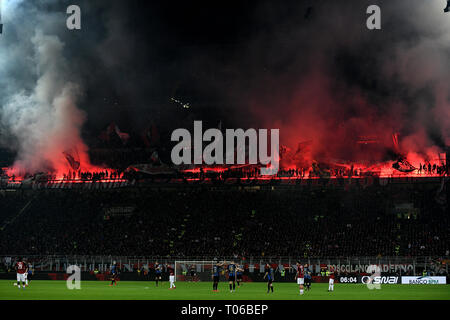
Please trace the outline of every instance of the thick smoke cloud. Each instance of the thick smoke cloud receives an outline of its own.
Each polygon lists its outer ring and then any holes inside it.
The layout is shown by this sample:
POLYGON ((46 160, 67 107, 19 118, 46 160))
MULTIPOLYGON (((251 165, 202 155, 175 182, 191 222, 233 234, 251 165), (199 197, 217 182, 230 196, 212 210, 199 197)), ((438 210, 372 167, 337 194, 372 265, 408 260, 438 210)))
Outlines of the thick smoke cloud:
POLYGON ((42 3, 37 2, 33 5, 23 3, 19 1, 6 2, 5 10, 6 24, 17 19, 24 22, 7 32, 0 48, 0 53, 2 68, 6 75, 2 80, 0 92, 1 100, 1 123, 2 131, 1 140, 2 144, 11 143, 12 147, 17 153, 17 158, 14 166, 18 173, 47 171, 67 172, 68 164, 64 157, 63 152, 69 150, 87 164, 86 147, 80 137, 80 130, 83 124, 85 117, 84 113, 77 108, 76 103, 81 91, 79 85, 71 81, 71 73, 69 63, 64 56, 64 44, 54 30, 61 25, 60 21, 65 21, 64 16, 48 14, 38 9, 42 3))
MULTIPOLYGON (((417 167, 420 161, 435 160, 439 151, 450 143, 450 17, 443 12, 445 1, 436 0, 428 1, 313 1, 311 16, 307 19, 299 19, 306 6, 277 11, 277 7, 270 5, 258 15, 269 20, 264 22, 271 26, 252 41, 243 63, 252 66, 254 70, 262 70, 266 66, 266 72, 255 71, 252 75, 254 86, 245 92, 253 112, 251 117, 258 117, 264 126, 281 128, 281 141, 296 151, 298 142, 312 140, 310 159, 330 160, 335 159, 381 161, 395 158, 391 134, 398 132, 400 139, 400 152, 409 156, 417 167), (382 9, 382 31, 369 31, 366 27, 366 9, 368 5, 378 3, 382 9), (356 143, 361 136, 375 138, 383 148, 365 147, 356 143)), ((246 85, 238 82, 236 87, 246 85)))

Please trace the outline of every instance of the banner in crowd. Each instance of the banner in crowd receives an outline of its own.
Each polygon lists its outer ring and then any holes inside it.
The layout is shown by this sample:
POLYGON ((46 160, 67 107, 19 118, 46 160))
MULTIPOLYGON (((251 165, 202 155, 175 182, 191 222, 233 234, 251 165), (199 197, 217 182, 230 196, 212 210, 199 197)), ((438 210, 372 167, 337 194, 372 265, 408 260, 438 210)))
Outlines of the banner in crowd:
POLYGON ((364 276, 340 276, 336 277, 338 283, 351 284, 370 284, 368 283, 377 284, 446 284, 446 277, 440 276, 401 276, 403 277, 395 276, 374 276, 366 275, 364 276))
POLYGON ((444 276, 423 276, 419 277, 415 276, 416 277, 401 277, 401 284, 446 284, 446 277, 444 276))
POLYGON ((363 273, 367 272, 368 267, 375 265, 380 268, 380 272, 406 272, 414 270, 414 264, 378 264, 373 264, 337 264, 335 265, 331 264, 330 267, 334 267, 336 272, 359 273, 363 273))
POLYGON ((37 182, 33 182, 30 184, 25 185, 19 182, 8 182, 6 186, 7 189, 31 188, 35 190, 38 189, 103 189, 112 189, 126 187, 130 186, 135 185, 135 181, 121 180, 112 180, 90 181, 63 181, 57 180, 59 181, 37 182))

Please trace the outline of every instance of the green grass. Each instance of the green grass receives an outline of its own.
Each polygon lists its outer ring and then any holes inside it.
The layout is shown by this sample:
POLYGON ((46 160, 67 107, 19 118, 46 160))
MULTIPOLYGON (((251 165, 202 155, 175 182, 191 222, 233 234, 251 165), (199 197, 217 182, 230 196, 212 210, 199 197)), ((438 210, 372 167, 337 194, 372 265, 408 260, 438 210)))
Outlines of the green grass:
POLYGON ((14 281, 10 280, 0 280, 0 300, 18 300, 22 299, 33 300, 144 300, 234 300, 244 299, 249 300, 384 300, 450 300, 450 286, 446 285, 381 285, 381 290, 369 290, 365 285, 351 284, 335 284, 335 292, 327 292, 328 284, 324 283, 313 283, 311 291, 306 292, 303 296, 299 295, 298 286, 294 283, 274 283, 274 293, 266 294, 266 283, 245 283, 232 294, 228 289, 228 283, 224 282, 219 283, 219 293, 212 292, 212 283, 208 282, 191 283, 187 282, 177 282, 176 290, 168 290, 169 282, 164 282, 157 287, 154 282, 120 282, 114 287, 109 287, 109 282, 104 281, 81 281, 81 290, 68 290, 65 281, 52 281, 36 280, 31 282, 29 287, 24 290, 13 285, 14 281))

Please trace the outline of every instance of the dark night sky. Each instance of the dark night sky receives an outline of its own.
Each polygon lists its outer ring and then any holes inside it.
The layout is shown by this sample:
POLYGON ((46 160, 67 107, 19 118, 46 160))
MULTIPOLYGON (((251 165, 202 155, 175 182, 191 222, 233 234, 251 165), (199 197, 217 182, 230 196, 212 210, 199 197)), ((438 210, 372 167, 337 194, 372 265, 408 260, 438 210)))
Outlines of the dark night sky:
MULTIPOLYGON (((217 105, 226 105, 228 101, 223 100, 228 96, 221 91, 234 80, 233 69, 237 67, 240 52, 246 48, 247 42, 259 28, 251 19, 255 13, 256 3, 247 1, 194 1, 190 2, 170 1, 162 2, 144 1, 132 1, 109 7, 101 16, 105 19, 112 17, 118 29, 112 40, 103 46, 108 49, 104 54, 108 56, 110 50, 117 46, 118 52, 113 53, 111 59, 106 56, 106 67, 95 70, 89 70, 89 79, 93 81, 88 84, 87 102, 96 101, 102 96, 108 99, 103 103, 109 105, 113 100, 119 103, 120 117, 123 122, 128 118, 131 123, 123 123, 124 126, 135 125, 141 113, 161 112, 161 109, 173 107, 182 113, 178 105, 169 102, 170 97, 174 97, 184 102, 188 102, 195 108, 211 108, 217 105), (225 67, 230 65, 230 71, 225 67)), ((96 35, 102 40, 102 28, 97 28, 98 21, 97 15, 91 15, 85 23, 83 32, 89 32, 89 39, 96 35), (90 29, 96 29, 93 36, 90 29)), ((99 57, 82 44, 85 54, 84 58, 95 60, 99 57)), ((105 115, 111 117, 117 116, 116 111, 112 110, 105 115)), ((98 123, 97 119, 90 117, 92 123, 98 123)))
MULTIPOLYGON (((272 69, 279 73, 289 68, 289 61, 277 61, 276 57, 265 55, 264 50, 271 47, 270 43, 254 45, 254 41, 264 34, 277 38, 287 26, 282 23, 285 19, 295 20, 299 27, 307 21, 305 16, 312 1, 284 1, 280 6, 268 1, 134 1, 95 1, 95 6, 89 5, 87 15, 83 13, 83 25, 77 41, 70 41, 67 47, 68 52, 73 46, 78 54, 72 54, 72 65, 79 64, 86 91, 86 98, 82 106, 89 114, 85 129, 98 130, 114 119, 127 131, 142 127, 151 120, 156 120, 162 126, 173 124, 174 118, 184 118, 185 110, 170 101, 171 96, 191 104, 190 113, 215 127, 219 120, 230 123, 248 118, 245 94, 246 90, 255 90, 259 80, 259 73, 272 69), (182 115, 173 117, 175 112, 182 115), (95 68, 85 68, 88 64, 95 68), (260 57, 254 59, 255 54, 260 57), (109 36, 110 40, 104 41, 109 36)), ((81 9, 87 6, 80 0, 81 9)), ((314 18, 314 13, 307 18, 314 18)))

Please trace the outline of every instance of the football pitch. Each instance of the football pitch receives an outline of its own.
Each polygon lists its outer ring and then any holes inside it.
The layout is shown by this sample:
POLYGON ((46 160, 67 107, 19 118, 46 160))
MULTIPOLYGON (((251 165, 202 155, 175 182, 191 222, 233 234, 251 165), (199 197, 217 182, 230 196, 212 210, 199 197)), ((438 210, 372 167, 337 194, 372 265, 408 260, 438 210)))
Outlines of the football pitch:
POLYGON ((386 300, 450 300, 450 286, 446 285, 381 285, 381 289, 369 290, 366 285, 350 284, 335 284, 334 292, 328 292, 328 283, 313 283, 310 291, 305 291, 305 295, 299 295, 298 286, 294 283, 274 283, 274 293, 267 293, 267 284, 255 282, 245 283, 232 294, 229 290, 228 283, 223 282, 219 283, 219 292, 212 292, 212 282, 176 282, 176 289, 169 290, 169 282, 161 282, 157 288, 154 282, 140 282, 119 281, 117 286, 110 287, 108 281, 81 281, 81 290, 69 290, 66 286, 66 281, 50 281, 38 280, 32 281, 27 289, 18 289, 12 280, 0 280, 0 300, 242 300, 386 300))

